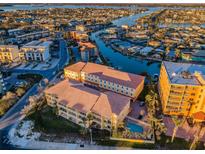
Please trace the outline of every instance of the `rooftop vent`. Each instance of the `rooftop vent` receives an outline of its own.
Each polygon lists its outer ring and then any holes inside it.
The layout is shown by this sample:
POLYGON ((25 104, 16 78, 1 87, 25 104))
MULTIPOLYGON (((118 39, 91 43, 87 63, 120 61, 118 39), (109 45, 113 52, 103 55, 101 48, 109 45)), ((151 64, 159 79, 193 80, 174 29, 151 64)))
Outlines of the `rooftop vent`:
POLYGON ((190 72, 188 71, 182 71, 181 74, 184 79, 192 79, 192 76, 190 72))

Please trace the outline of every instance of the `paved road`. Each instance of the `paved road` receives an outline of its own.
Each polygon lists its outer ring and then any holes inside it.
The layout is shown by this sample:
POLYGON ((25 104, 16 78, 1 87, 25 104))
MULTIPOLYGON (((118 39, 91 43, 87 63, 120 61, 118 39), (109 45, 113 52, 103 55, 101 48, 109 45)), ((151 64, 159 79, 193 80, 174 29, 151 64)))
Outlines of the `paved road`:
POLYGON ((28 141, 25 145, 20 148, 24 148, 29 149, 48 150, 134 150, 133 148, 129 147, 119 147, 109 146, 105 146, 95 145, 85 144, 84 147, 80 147, 80 144, 61 143, 50 142, 38 141, 28 141))
MULTIPOLYGON (((20 112, 23 108, 26 104, 27 106, 29 96, 36 94, 38 90, 38 84, 35 84, 12 108, 0 119, 0 141, 2 141, 3 139, 8 133, 12 126, 24 117, 24 115, 21 115, 20 112)), ((69 61, 69 53, 68 53, 65 40, 61 39, 59 40, 60 46, 60 60, 58 65, 48 70, 30 71, 26 70, 14 70, 15 73, 37 73, 42 75, 50 81, 54 78, 61 68, 62 69, 69 61)), ((0 142, 0 148, 6 146, 0 142)))
POLYGON ((68 64, 69 60, 69 56, 66 45, 66 41, 63 39, 59 39, 59 46, 60 58, 59 62, 56 66, 51 68, 47 70, 31 70, 17 69, 15 68, 11 70, 14 73, 35 73, 40 74, 46 78, 48 78, 50 80, 60 69, 64 68, 65 65, 68 64))

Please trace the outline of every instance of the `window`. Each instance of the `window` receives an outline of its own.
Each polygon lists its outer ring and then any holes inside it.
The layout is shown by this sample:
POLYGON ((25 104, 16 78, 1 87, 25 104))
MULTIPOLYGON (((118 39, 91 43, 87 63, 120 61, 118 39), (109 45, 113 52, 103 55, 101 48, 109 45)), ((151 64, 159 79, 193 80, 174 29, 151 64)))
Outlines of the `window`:
POLYGON ((59 109, 64 112, 67 112, 66 109, 65 109, 61 107, 59 109))

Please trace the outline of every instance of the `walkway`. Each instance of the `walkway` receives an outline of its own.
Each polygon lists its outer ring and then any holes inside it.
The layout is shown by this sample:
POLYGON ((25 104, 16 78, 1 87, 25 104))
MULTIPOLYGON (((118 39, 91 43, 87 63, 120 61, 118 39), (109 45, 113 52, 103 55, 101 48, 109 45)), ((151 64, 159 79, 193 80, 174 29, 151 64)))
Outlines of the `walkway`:
POLYGON ((26 149, 34 149, 51 150, 130 150, 133 148, 121 147, 104 146, 94 145, 84 145, 84 147, 80 147, 80 145, 78 144, 59 143, 43 142, 42 141, 36 142, 35 141, 30 143, 25 146, 26 149))

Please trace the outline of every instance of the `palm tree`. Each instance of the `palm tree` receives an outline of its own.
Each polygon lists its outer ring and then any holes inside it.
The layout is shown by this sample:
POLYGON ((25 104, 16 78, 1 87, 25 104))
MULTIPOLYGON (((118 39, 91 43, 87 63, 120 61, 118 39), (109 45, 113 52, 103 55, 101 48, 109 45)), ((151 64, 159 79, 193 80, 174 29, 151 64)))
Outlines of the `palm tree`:
POLYGON ((89 113, 86 118, 87 123, 87 127, 90 133, 90 137, 91 141, 90 143, 92 144, 93 143, 92 138, 92 131, 91 126, 93 119, 93 115, 90 113, 89 113))
POLYGON ((190 150, 194 149, 196 146, 196 145, 198 142, 199 141, 201 132, 204 125, 204 122, 199 122, 197 123, 196 124, 196 125, 198 128, 196 133, 195 133, 193 141, 190 146, 190 150))
POLYGON ((181 58, 181 53, 180 49, 176 49, 175 52, 176 59, 177 58, 181 58))
POLYGON ((172 137, 171 142, 173 142, 176 135, 176 133, 179 127, 183 124, 184 118, 182 119, 177 118, 179 117, 173 116, 172 118, 172 122, 173 121, 175 126, 174 127, 172 137))
POLYGON ((148 112, 148 121, 151 125, 158 140, 160 139, 160 136, 161 134, 166 132, 166 128, 162 123, 162 119, 157 118, 156 113, 156 108, 158 108, 159 104, 158 98, 158 94, 154 92, 154 91, 154 87, 152 87, 153 90, 150 91, 150 94, 146 95, 145 100, 146 104, 147 102, 148 112))
MULTIPOLYGON (((35 96, 30 96, 29 99, 29 104, 26 106, 24 108, 21 112, 21 114, 23 114, 27 116, 35 112, 39 111, 44 107, 46 103, 45 96, 39 96, 33 95, 35 96)), ((38 114, 36 114, 40 116, 42 115, 38 114)))

